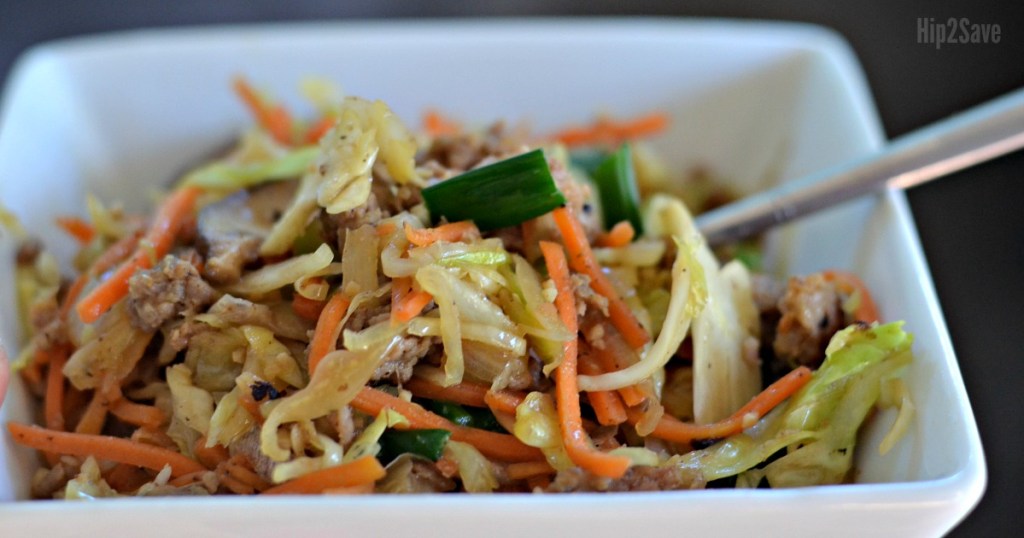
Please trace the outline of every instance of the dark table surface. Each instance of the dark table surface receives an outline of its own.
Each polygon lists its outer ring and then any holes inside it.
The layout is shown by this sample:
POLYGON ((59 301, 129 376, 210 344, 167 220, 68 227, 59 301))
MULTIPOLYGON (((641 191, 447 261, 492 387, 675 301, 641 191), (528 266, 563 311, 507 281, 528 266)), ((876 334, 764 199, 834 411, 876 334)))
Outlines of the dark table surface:
MULTIPOLYGON (((583 15, 641 15, 731 17, 803 21, 834 28, 848 39, 862 63, 890 138, 1024 85, 1024 3, 993 0, 912 2, 865 1, 835 3, 784 0, 758 5, 731 0, 705 1, 637 0, 631 2, 550 0, 499 0, 488 2, 445 0, 418 3, 395 0, 357 0, 349 3, 305 0, 285 2, 230 0, 127 1, 1 0, 0 5, 0 81, 4 80, 15 56, 34 43, 56 38, 122 29, 233 22, 358 18, 583 15), (918 42, 918 18, 947 21, 950 17, 1000 25, 999 43, 934 45, 918 42)), ((1024 319, 1020 314, 1024 299, 1024 152, 1020 152, 912 191, 909 198, 978 421, 989 467, 988 491, 977 509, 952 534, 956 536, 1019 535, 1015 521, 1020 512, 1024 459, 1020 455, 1024 437, 1024 391, 1024 319)))

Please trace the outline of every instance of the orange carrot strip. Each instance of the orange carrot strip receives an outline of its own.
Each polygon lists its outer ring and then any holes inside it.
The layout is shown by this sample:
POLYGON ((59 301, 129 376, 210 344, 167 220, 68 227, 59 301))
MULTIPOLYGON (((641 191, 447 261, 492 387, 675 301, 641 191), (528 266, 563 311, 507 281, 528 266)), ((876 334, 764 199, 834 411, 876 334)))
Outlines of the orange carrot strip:
POLYGON ((81 244, 87 244, 96 236, 96 229, 89 223, 81 218, 68 216, 70 217, 58 217, 55 222, 61 229, 73 237, 81 244))
POLYGON ((398 323, 402 323, 407 322, 420 314, 433 299, 431 294, 423 290, 414 289, 400 299, 397 305, 392 304, 393 319, 398 323))
POLYGON ((493 391, 487 390, 484 395, 485 403, 492 411, 510 414, 514 416, 517 408, 524 400, 525 396, 521 393, 509 391, 493 391))
POLYGON ((331 116, 326 116, 309 126, 304 135, 303 139, 306 144, 315 144, 333 127, 337 119, 331 116))
POLYGON ((655 113, 630 120, 617 122, 607 118, 600 118, 589 126, 567 128, 554 134, 552 138, 561 142, 567 146, 576 146, 601 143, 611 145, 615 145, 624 141, 656 134, 664 130, 668 124, 668 116, 664 113, 655 113))
POLYGON ((457 134, 462 130, 458 123, 446 118, 437 111, 432 109, 426 111, 423 116, 423 126, 424 130, 429 136, 434 137, 445 135, 457 134))
MULTIPOLYGON (((600 424, 608 426, 621 424, 625 422, 627 418, 625 408, 617 392, 613 391, 595 391, 586 393, 588 400, 600 424)), ((591 354, 579 354, 578 363, 578 370, 585 375, 598 375, 606 372, 598 365, 591 354)))
POLYGON ((326 301, 320 300, 310 299, 298 293, 293 296, 292 305, 294 311, 298 316, 311 321, 317 321, 326 305, 326 301))
POLYGON ((78 276, 73 282, 70 287, 60 306, 59 315, 60 319, 66 321, 72 307, 79 297, 87 282, 87 276, 83 273, 78 276))
POLYGON ((96 389, 90 402, 75 428, 75 433, 94 435, 99 434, 102 430, 105 423, 110 404, 109 400, 100 389, 96 389))
POLYGON ((182 487, 201 481, 204 475, 211 471, 205 470, 184 474, 173 479, 168 482, 171 486, 178 487, 182 487))
POLYGON ((522 462, 509 464, 506 468, 506 474, 510 480, 521 480, 533 477, 553 474, 556 470, 546 461, 534 461, 532 462, 522 462))
POLYGON ((256 493, 255 488, 246 484, 230 475, 224 468, 218 470, 218 477, 220 484, 233 493, 239 495, 251 495, 256 493))
POLYGON ((321 492, 325 495, 364 495, 373 493, 375 489, 375 484, 369 481, 368 483, 345 487, 331 488, 325 489, 321 492))
POLYGON ((250 391, 244 391, 238 399, 239 405, 249 413, 258 423, 263 424, 265 418, 262 413, 259 402, 254 399, 250 391))
POLYGON ((862 280, 856 275, 849 272, 837 270, 828 270, 823 272, 823 276, 827 281, 834 282, 839 289, 844 293, 849 294, 859 291, 860 295, 859 300, 859 304, 856 310, 853 314, 856 320, 868 323, 876 322, 880 320, 880 314, 875 302, 868 288, 862 280))
POLYGON ((351 405, 359 411, 375 416, 385 409, 391 409, 403 415, 410 423, 410 428, 433 428, 444 429, 452 432, 452 439, 472 444, 484 455, 502 461, 530 461, 544 458, 543 454, 538 449, 525 445, 513 436, 474 428, 459 426, 438 415, 424 409, 420 406, 375 389, 364 387, 356 396, 351 405))
POLYGON ((335 348, 341 328, 341 323, 350 304, 350 298, 338 289, 328 301, 318 320, 310 346, 308 356, 308 370, 310 374, 314 372, 320 360, 335 348))
POLYGON ((136 230, 128 234, 109 246, 93 263, 89 269, 88 274, 92 276, 99 276, 132 254, 135 250, 139 240, 144 234, 144 230, 136 230))
POLYGON ((46 389, 44 399, 44 412, 46 427, 53 430, 65 430, 65 420, 63 412, 64 392, 64 376, 62 370, 69 356, 67 348, 61 348, 45 350, 40 349, 37 353, 49 353, 47 379, 46 389))
POLYGON ((56 431, 36 426, 9 422, 7 428, 13 439, 20 444, 43 451, 78 456, 92 456, 98 459, 134 465, 158 471, 162 470, 165 465, 171 465, 172 477, 203 470, 203 465, 177 452, 116 437, 99 435, 91 435, 56 431))
POLYGON ((196 440, 193 446, 193 453, 200 463, 209 468, 214 468, 230 459, 230 455, 226 447, 219 444, 209 447, 206 446, 207 438, 204 436, 196 440))
POLYGON ((262 493, 267 495, 282 494, 317 494, 329 489, 344 488, 372 483, 384 477, 386 473, 384 469, 376 458, 372 456, 365 456, 351 462, 309 473, 268 489, 262 493))
MULTIPOLYGON (((584 429, 581 416, 577 374, 577 339, 573 338, 563 344, 563 356, 555 373, 555 396, 564 445, 571 460, 580 467, 594 474, 610 478, 621 478, 630 466, 629 458, 609 455, 596 449, 584 429)), ((570 334, 578 333, 575 301, 566 258, 559 244, 541 240, 540 246, 550 277, 554 281, 557 292, 555 303, 560 318, 570 334)))
POLYGON ((103 477, 110 486, 121 493, 128 493, 136 490, 144 484, 152 479, 150 473, 136 466, 125 464, 118 464, 103 476, 103 477))
POLYGON ((239 455, 229 459, 224 465, 224 468, 230 476, 257 491, 263 491, 272 485, 254 471, 248 459, 243 456, 239 455))
POLYGON ((480 233, 474 222, 469 220, 443 224, 433 228, 413 228, 406 223, 404 230, 406 237, 411 244, 418 246, 427 246, 438 241, 454 242, 463 240, 470 237, 479 237, 480 233))
POLYGON ((292 122, 290 114, 283 106, 271 104, 264 100, 248 82, 242 77, 235 77, 233 84, 236 92, 250 110, 259 125, 269 133, 279 142, 283 144, 292 144, 292 122))
POLYGON ((569 264, 576 272, 585 274, 590 277, 590 285, 595 291, 608 299, 609 318, 629 345, 635 349, 642 347, 650 338, 646 331, 639 323, 626 303, 621 299, 595 259, 581 224, 567 207, 559 207, 552 212, 569 254, 569 264))
POLYGON ((435 463, 435 467, 441 472, 441 474, 447 478, 452 478, 458 475, 459 468, 458 467, 458 463, 454 460, 443 454, 435 463))
POLYGON ((114 403, 110 408, 110 412, 123 422, 145 428, 156 429, 160 427, 166 419, 165 413, 155 406, 136 403, 124 398, 123 398, 114 403))
POLYGON ((464 382, 446 387, 438 385, 422 378, 414 377, 404 383, 403 387, 411 392, 416 396, 434 400, 447 401, 474 407, 487 407, 485 396, 489 389, 485 386, 464 382))
POLYGON ((158 259, 167 254, 174 242, 183 220, 192 210, 200 191, 197 187, 184 187, 171 194, 160 209, 146 238, 153 249, 137 249, 132 257, 126 262, 110 277, 94 289, 77 304, 77 312, 85 323, 91 323, 95 321, 115 303, 127 295, 129 278, 139 269, 147 269, 153 266, 154 258, 158 259))
POLYGON ((635 236, 635 231, 632 225, 629 221, 621 221, 613 226, 610 231, 599 235, 596 242, 599 246, 612 248, 623 247, 630 244, 635 236))
MULTIPOLYGON (((604 326, 603 347, 599 348, 595 346, 591 348, 598 365, 606 372, 616 371, 629 366, 627 357, 635 357, 635 353, 623 340, 617 330, 605 323, 604 326)), ((620 396, 627 406, 631 407, 640 405, 646 397, 637 385, 631 385, 617 390, 620 396)))
MULTIPOLYGON (((696 440, 721 439, 741 432, 753 422, 761 418, 809 382, 813 373, 806 367, 801 366, 778 380, 729 417, 715 423, 701 425, 683 422, 668 415, 663 416, 656 426, 651 435, 658 438, 679 443, 689 443, 696 440)), ((642 418, 639 410, 630 409, 627 411, 630 423, 635 424, 642 418)))

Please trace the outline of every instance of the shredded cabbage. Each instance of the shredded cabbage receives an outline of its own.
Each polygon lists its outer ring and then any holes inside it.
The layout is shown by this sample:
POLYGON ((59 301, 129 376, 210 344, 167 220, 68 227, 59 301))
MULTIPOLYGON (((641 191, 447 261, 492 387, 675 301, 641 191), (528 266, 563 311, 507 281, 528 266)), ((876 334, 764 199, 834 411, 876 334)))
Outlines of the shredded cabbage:
POLYGON ((322 244, 314 253, 294 257, 276 264, 269 265, 246 274, 236 283, 228 287, 227 291, 235 295, 250 297, 258 297, 289 285, 293 285, 303 277, 320 272, 329 266, 335 257, 331 248, 326 244, 322 244))
POLYGON ((182 363, 166 369, 166 378, 173 399, 174 417, 204 436, 209 433, 211 419, 214 412, 214 399, 210 393, 194 385, 192 381, 192 371, 182 363))
POLYGON ((386 430, 397 426, 408 426, 409 422, 402 414, 390 409, 385 409, 379 413, 372 423, 363 430, 350 446, 348 452, 344 455, 343 462, 347 463, 368 455, 375 456, 380 452, 379 440, 386 430))
MULTIPOLYGON (((348 404, 371 378, 387 348, 381 347, 362 351, 340 350, 327 354, 321 361, 306 387, 281 399, 274 409, 267 415, 261 430, 260 439, 262 452, 275 461, 280 462, 288 460, 289 451, 281 447, 278 438, 278 428, 285 423, 312 419, 324 416, 348 404)), ((387 345, 393 345, 397 338, 387 345)))
POLYGON ((472 445, 457 441, 449 440, 444 449, 445 456, 455 461, 459 470, 459 474, 465 490, 470 493, 491 493, 500 485, 489 460, 484 456, 472 445))
POLYGON ((810 381, 782 408, 777 409, 748 431, 728 438, 708 448, 676 457, 682 467, 698 470, 709 480, 732 476, 751 469, 784 448, 787 454, 760 469, 752 471, 755 485, 763 475, 773 488, 842 483, 849 473, 859 428, 879 398, 883 383, 899 375, 912 360, 910 349, 913 337, 902 330, 902 321, 871 327, 853 325, 837 333, 828 344, 825 361, 810 381))
POLYGON ((555 403, 551 396, 540 392, 530 392, 517 408, 514 428, 512 433, 524 444, 538 448, 543 452, 549 464, 556 470, 566 470, 575 466, 569 457, 562 442, 561 430, 555 403))

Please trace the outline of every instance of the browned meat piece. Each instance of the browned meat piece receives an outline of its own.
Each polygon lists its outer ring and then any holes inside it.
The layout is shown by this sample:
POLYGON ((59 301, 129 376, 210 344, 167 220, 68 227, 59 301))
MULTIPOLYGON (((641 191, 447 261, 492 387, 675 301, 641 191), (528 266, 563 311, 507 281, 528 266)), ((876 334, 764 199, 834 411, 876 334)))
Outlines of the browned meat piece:
POLYGON ((382 359, 381 363, 377 368, 372 377, 374 381, 385 379, 397 384, 406 382, 411 378, 414 366, 431 351, 432 346, 436 345, 440 340, 434 337, 405 336, 395 345, 389 349, 382 359))
POLYGON ((392 214, 381 208, 378 197, 379 186, 375 184, 374 189, 363 204, 350 210, 334 215, 321 211, 321 220, 325 235, 325 241, 336 243, 339 252, 343 252, 346 235, 346 230, 359 228, 364 225, 375 225, 392 214))
POLYGON ((786 287, 780 282, 772 277, 754 272, 751 276, 751 289, 755 305, 760 313, 778 312, 779 303, 786 291, 786 287))
POLYGON ((841 308, 841 300, 834 286, 825 280, 821 274, 813 274, 804 278, 794 277, 790 278, 785 295, 779 300, 778 305, 781 314, 773 345, 774 352, 778 358, 787 361, 792 365, 818 366, 824 358, 824 351, 830 339, 841 327, 844 318, 841 308))
POLYGON ((269 482, 272 482, 271 478, 275 463, 260 450, 260 432, 259 428, 254 428, 234 442, 230 444, 229 451, 232 456, 240 454, 247 458, 251 462, 256 473, 269 482))
POLYGON ((194 314, 213 300, 215 292, 202 278, 192 264, 172 255, 168 255, 152 269, 136 272, 129 280, 128 308, 133 325, 142 330, 154 331, 167 321, 178 316, 194 314))
POLYGON ((548 486, 547 491, 559 493, 576 492, 616 492, 639 491, 659 491, 702 488, 705 483, 698 473, 669 466, 660 467, 642 466, 630 467, 622 478, 613 479, 596 476, 577 467, 558 472, 554 481, 548 486))
POLYGON ((387 476, 377 483, 377 491, 388 493, 440 493, 454 490, 456 485, 452 479, 446 477, 439 471, 434 463, 421 457, 408 454, 403 454, 390 463, 387 468, 387 476))
POLYGON ((33 264, 42 251, 42 245, 40 241, 34 238, 29 238, 19 243, 16 253, 16 264, 20 266, 25 266, 33 264))
POLYGON ((211 282, 221 285, 232 283, 239 279, 243 268, 257 259, 259 247, 273 225, 287 207, 294 195, 295 182, 279 182, 266 185, 252 191, 240 191, 218 202, 205 207, 199 214, 197 225, 198 231, 198 243, 206 259, 203 274, 211 282))
POLYGON ((282 312, 280 308, 274 308, 264 304, 256 303, 229 295, 224 295, 211 306, 208 313, 216 316, 228 323, 235 325, 254 325, 266 328, 272 331, 277 335, 300 341, 308 341, 308 331, 313 330, 313 324, 294 315, 289 315, 290 311, 282 312))
POLYGON ((608 316, 608 299, 594 291, 590 285, 590 279, 588 276, 574 273, 571 277, 574 290, 577 313, 579 317, 583 317, 587 312, 588 306, 595 308, 606 317, 608 316))
POLYGON ((449 170, 450 175, 458 174, 476 167, 489 158, 503 158, 509 154, 518 151, 525 141, 524 133, 517 129, 508 129, 504 123, 499 121, 493 124, 484 132, 468 132, 455 135, 440 136, 433 141, 431 146, 419 160, 421 164, 433 162, 449 170))

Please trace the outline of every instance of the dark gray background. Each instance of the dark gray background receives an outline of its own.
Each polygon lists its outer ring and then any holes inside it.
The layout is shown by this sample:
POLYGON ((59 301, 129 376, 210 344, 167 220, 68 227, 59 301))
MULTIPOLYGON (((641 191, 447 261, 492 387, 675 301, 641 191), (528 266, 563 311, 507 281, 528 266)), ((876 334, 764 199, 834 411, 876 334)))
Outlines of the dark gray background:
MULTIPOLYGON (((419 3, 394 0, 339 2, 295 0, 289 2, 188 0, 174 1, 54 1, 0 0, 0 82, 18 54, 33 43, 62 37, 121 29, 183 25, 311 19, 574 15, 644 15, 732 17, 804 21, 836 29, 848 39, 864 66, 888 135, 894 137, 952 113, 1024 85, 1024 2, 995 0, 914 2, 868 1, 835 3, 782 0, 763 6, 731 0, 707 1, 632 0, 628 2, 563 0, 473 2, 469 0, 441 0, 419 3), (928 45, 917 43, 917 18, 968 17, 972 23, 999 23, 1002 34, 999 44, 928 45)), ((1021 309, 1024 304, 1024 206, 1024 153, 1018 153, 910 192, 909 197, 983 437, 989 469, 989 484, 983 502, 953 534, 957 536, 1017 535, 1024 470, 1024 404, 1024 339, 1021 309)))

